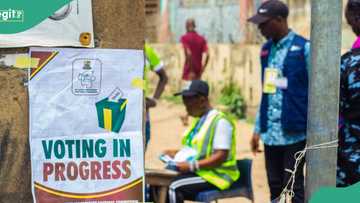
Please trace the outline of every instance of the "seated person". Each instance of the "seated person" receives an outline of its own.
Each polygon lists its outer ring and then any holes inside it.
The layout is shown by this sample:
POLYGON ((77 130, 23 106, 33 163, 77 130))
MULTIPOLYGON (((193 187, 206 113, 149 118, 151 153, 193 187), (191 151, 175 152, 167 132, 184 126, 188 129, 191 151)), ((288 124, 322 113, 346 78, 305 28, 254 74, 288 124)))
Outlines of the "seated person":
POLYGON ((206 82, 199 80, 194 80, 181 92, 174 95, 182 95, 183 102, 189 115, 195 117, 191 127, 185 133, 182 143, 184 147, 179 153, 175 150, 168 150, 163 153, 178 162, 172 162, 176 170, 181 173, 173 180, 169 188, 168 199, 169 203, 181 203, 185 200, 195 200, 196 195, 200 192, 207 190, 217 189, 222 190, 229 188, 233 182, 237 180, 240 175, 236 163, 235 125, 223 113, 216 110, 211 107, 208 96, 209 92, 209 88, 206 82), (189 153, 188 157, 183 155, 189 153), (182 156, 178 156, 180 152, 182 156))

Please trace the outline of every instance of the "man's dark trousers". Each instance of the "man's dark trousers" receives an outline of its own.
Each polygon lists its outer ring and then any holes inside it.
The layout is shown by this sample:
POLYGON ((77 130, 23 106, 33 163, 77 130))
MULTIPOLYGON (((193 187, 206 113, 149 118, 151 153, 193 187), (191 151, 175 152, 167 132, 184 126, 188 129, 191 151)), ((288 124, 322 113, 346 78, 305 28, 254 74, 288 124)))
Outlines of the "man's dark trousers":
MULTIPOLYGON (((265 145, 265 161, 268 180, 272 200, 278 198, 289 180, 291 174, 284 169, 294 170, 295 159, 294 156, 296 152, 303 150, 306 144, 306 141, 302 141, 294 144, 281 146, 273 146, 265 145)), ((299 165, 297 170, 296 175, 294 187, 295 196, 292 201, 294 203, 304 203, 304 170, 305 156, 299 165)))

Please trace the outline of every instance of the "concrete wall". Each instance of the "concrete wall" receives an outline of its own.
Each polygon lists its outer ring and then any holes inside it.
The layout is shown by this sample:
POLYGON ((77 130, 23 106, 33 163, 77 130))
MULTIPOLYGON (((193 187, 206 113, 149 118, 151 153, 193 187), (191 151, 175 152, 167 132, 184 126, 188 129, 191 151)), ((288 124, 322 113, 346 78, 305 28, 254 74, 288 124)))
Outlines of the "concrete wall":
MULTIPOLYGON (((178 42, 181 35, 185 33, 185 22, 187 18, 195 18, 197 25, 197 31, 204 36, 212 43, 258 43, 262 40, 256 32, 256 27, 248 23, 247 19, 255 12, 258 5, 265 0, 181 0, 160 0, 162 7, 157 19, 150 15, 146 18, 149 29, 147 33, 152 42, 178 42), (158 41, 154 41, 153 34, 158 34, 158 41), (158 27, 154 31, 154 26, 158 27), (159 33, 151 33, 155 31, 159 33)), ((310 9, 310 0, 284 0, 290 6, 290 14, 289 23, 301 33, 309 37, 310 9)))
MULTIPOLYGON (((218 96, 221 89, 231 78, 241 87, 246 101, 249 107, 248 112, 249 115, 254 115, 260 100, 261 83, 260 82, 260 66, 258 57, 260 46, 264 41, 254 25, 247 23, 246 19, 254 13, 256 5, 265 0, 239 0, 237 6, 234 1, 227 2, 229 7, 240 7, 239 16, 233 12, 227 12, 228 17, 232 18, 232 21, 216 21, 218 24, 233 25, 233 32, 239 34, 233 39, 246 38, 239 40, 243 43, 210 44, 210 52, 211 58, 204 77, 212 85, 213 95, 218 96)), ((184 23, 186 18, 196 15, 201 19, 200 24, 203 19, 209 19, 210 23, 213 16, 219 18, 218 12, 210 12, 214 7, 218 6, 213 0, 176 0, 172 1, 166 0, 161 0, 169 3, 169 15, 170 21, 166 21, 172 37, 176 40, 184 31, 184 23)), ((174 92, 180 89, 182 69, 182 65, 184 60, 181 45, 177 44, 155 44, 154 46, 158 51, 167 65, 167 70, 171 79, 167 91, 174 92)), ((289 5, 290 11, 290 15, 288 19, 289 25, 294 31, 310 39, 311 19, 311 9, 310 0, 283 0, 289 5)), ((350 48, 355 39, 355 36, 343 18, 342 49, 343 53, 350 48)), ((216 26, 210 28, 204 25, 198 25, 198 29, 200 33, 204 33, 209 32, 208 36, 209 42, 213 41, 217 42, 215 35, 219 32, 216 26)), ((345 8, 346 1, 343 2, 345 8)), ((164 42, 170 42, 165 40, 164 42)))
POLYGON ((145 13, 146 17, 145 24, 145 35, 147 40, 150 41, 157 41, 158 37, 158 33, 161 26, 160 23, 160 12, 161 14, 160 7, 160 1, 158 0, 145 0, 145 13))
MULTIPOLYGON (((159 20, 154 21, 150 15, 147 21, 148 26, 156 24, 158 28, 158 42, 178 42, 182 34, 185 34, 185 22, 187 18, 195 18, 198 32, 206 37, 209 42, 218 43, 228 43, 239 42, 242 38, 243 34, 240 28, 239 20, 240 18, 240 9, 239 0, 221 0, 223 1, 215 0, 160 0, 162 6, 161 13, 159 13, 159 20)), ((149 37, 153 35, 150 30, 148 33, 149 37)))
MULTIPOLYGON (((241 45, 219 44, 210 44, 209 46, 210 60, 203 76, 203 79, 209 82, 211 91, 212 99, 215 100, 219 98, 221 89, 228 83, 231 81, 235 82, 241 89, 244 97, 248 106, 248 113, 251 117, 254 115, 261 96, 260 68, 258 56, 260 47, 256 45, 241 45)), ((182 80, 181 79, 184 60, 184 56, 182 46, 179 44, 152 44, 166 65, 166 71, 170 78, 169 83, 166 89, 166 94, 171 94, 181 89, 182 80)), ((150 75, 153 87, 156 83, 157 79, 154 73, 150 75)))
MULTIPOLYGON (((221 89, 228 83, 232 81, 240 87, 248 107, 247 112, 247 116, 254 117, 261 98, 261 79, 259 55, 260 49, 260 45, 256 45, 238 44, 234 45, 228 44, 209 44, 210 60, 202 79, 208 81, 210 85, 212 100, 217 100, 220 96, 221 89)), ((183 69, 184 57, 182 46, 179 44, 152 44, 166 65, 166 71, 170 78, 169 83, 166 88, 165 94, 173 94, 181 89, 182 82, 181 78, 183 69)), ((157 78, 154 74, 150 74, 153 88, 156 84, 157 78)), ((344 48, 342 52, 347 51, 344 48)))
MULTIPOLYGON (((257 27, 247 22, 247 18, 251 16, 255 12, 258 5, 265 0, 229 0, 225 1, 213 0, 160 0, 162 7, 161 12, 156 15, 149 15, 146 19, 148 26, 147 35, 151 42, 179 42, 179 38, 185 31, 184 23, 187 18, 192 17, 196 19, 198 26, 197 30, 207 38, 210 43, 232 43, 261 44, 263 40, 257 31, 257 27)), ((310 27, 311 9, 310 0, 282 0, 288 4, 290 11, 289 22, 289 26, 304 36, 310 38, 310 27)), ((344 48, 349 48, 355 37, 344 19, 343 24, 343 34, 342 39, 344 48)), ((344 7, 347 1, 343 1, 344 7)))

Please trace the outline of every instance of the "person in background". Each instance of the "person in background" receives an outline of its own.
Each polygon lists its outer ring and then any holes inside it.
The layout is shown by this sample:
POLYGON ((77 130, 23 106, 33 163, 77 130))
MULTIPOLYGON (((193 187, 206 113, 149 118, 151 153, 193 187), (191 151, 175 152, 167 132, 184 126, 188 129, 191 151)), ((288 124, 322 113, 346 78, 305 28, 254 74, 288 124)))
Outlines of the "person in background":
POLYGON ((187 33, 182 36, 180 40, 183 46, 185 58, 185 61, 183 71, 182 79, 186 81, 197 80, 201 79, 201 77, 207 65, 209 60, 209 56, 207 43, 204 37, 198 34, 195 29, 196 27, 194 19, 188 19, 186 22, 186 29, 187 33), (203 57, 206 59, 203 61, 203 57))
POLYGON ((158 55, 155 51, 149 44, 145 43, 144 50, 146 63, 145 68, 145 79, 146 85, 145 83, 146 109, 146 119, 145 140, 145 148, 146 148, 150 139, 151 130, 149 113, 149 109, 154 107, 157 105, 157 101, 160 97, 164 90, 167 83, 168 79, 167 75, 164 69, 164 64, 160 59, 158 55), (156 73, 156 74, 159 78, 153 97, 149 97, 149 92, 148 87, 149 83, 147 75, 148 71, 152 71, 156 73))
MULTIPOLYGON (((182 35, 180 40, 183 46, 185 58, 185 62, 184 63, 182 79, 185 81, 183 85, 185 86, 188 85, 188 82, 194 80, 200 80, 203 73, 208 63, 209 59, 209 55, 207 43, 205 38, 197 33, 195 29, 196 27, 195 20, 191 18, 186 20, 186 25, 185 23, 186 30, 186 34, 182 35)), ((184 125, 187 126, 188 124, 189 117, 187 114, 180 117, 184 125)))
MULTIPOLYGON (((294 155, 297 152, 304 149, 306 141, 308 94, 308 78, 310 51, 310 44, 308 40, 297 34, 288 27, 287 18, 289 14, 288 6, 279 0, 269 0, 261 4, 256 14, 248 20, 257 25, 262 35, 268 40, 263 46, 260 54, 262 73, 263 90, 260 107, 257 114, 255 128, 251 142, 251 147, 254 154, 259 153, 259 140, 263 140, 265 152, 265 163, 269 187, 270 186, 271 200, 277 199, 289 180, 291 174, 284 169, 293 170, 295 162, 294 155)), ((304 163, 304 159, 299 165, 296 173, 294 189, 295 195, 291 202, 295 203, 304 203, 304 175, 303 171, 304 163)))
POLYGON ((175 95, 182 95, 183 102, 189 115, 195 118, 190 128, 185 132, 182 142, 183 147, 180 151, 176 150, 168 150, 163 153, 176 160, 179 154, 186 155, 183 161, 176 161, 176 168, 181 174, 172 181, 169 187, 169 203, 182 203, 186 200, 195 200, 196 195, 200 192, 213 189, 224 190, 228 188, 239 178, 240 174, 237 167, 236 160, 236 135, 234 123, 223 113, 211 107, 209 100, 209 88, 206 82, 199 80, 193 80, 187 88, 175 95))
POLYGON ((348 23, 352 28, 353 32, 356 34, 357 38, 351 50, 344 54, 341 59, 340 78, 340 102, 339 113, 340 117, 339 121, 339 139, 338 156, 337 179, 337 187, 347 187, 360 181, 360 0, 349 0, 346 7, 345 15, 348 23))

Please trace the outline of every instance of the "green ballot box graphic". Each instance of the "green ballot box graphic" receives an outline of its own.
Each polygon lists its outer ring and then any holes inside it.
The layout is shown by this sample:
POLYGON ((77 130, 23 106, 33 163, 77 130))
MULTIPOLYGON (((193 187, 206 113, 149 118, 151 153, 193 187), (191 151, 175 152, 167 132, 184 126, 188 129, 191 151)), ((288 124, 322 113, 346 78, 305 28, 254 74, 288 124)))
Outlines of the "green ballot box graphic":
POLYGON ((106 130, 118 133, 120 130, 123 124, 125 117, 126 112, 126 108, 128 100, 126 99, 121 98, 116 101, 110 101, 108 97, 96 103, 96 106, 98 118, 99 127, 106 129, 106 130))

